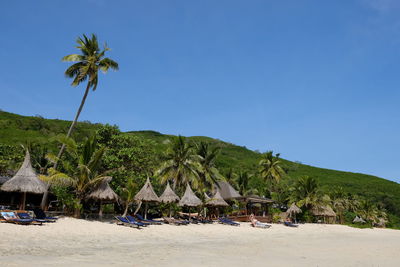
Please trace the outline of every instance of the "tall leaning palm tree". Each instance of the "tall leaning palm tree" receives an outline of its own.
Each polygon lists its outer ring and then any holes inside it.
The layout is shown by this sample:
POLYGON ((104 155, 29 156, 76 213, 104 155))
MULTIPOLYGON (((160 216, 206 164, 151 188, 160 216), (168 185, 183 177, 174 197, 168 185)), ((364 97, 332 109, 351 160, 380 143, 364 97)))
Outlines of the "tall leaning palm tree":
MULTIPOLYGON (((118 71, 118 63, 109 58, 105 57, 105 53, 111 49, 105 44, 102 50, 100 49, 96 35, 92 34, 90 38, 84 35, 76 40, 77 44, 76 48, 80 50, 80 54, 74 54, 68 55, 62 58, 62 61, 69 62, 77 62, 66 69, 65 73, 66 77, 73 79, 72 86, 76 87, 83 82, 87 81, 86 89, 74 119, 70 126, 66 137, 70 137, 80 115, 84 105, 90 89, 94 91, 96 90, 98 83, 98 73, 100 69, 105 74, 110 68, 118 71)), ((43 209, 47 203, 48 191, 46 191, 43 196, 41 206, 43 209)), ((65 144, 62 145, 56 159, 60 159, 65 149, 65 144)), ((53 167, 57 171, 58 161, 56 160, 53 167)))
POLYGON ((197 150, 197 160, 200 165, 198 172, 199 180, 199 184, 203 190, 209 189, 213 190, 213 185, 217 184, 218 181, 223 179, 223 177, 220 173, 216 166, 215 162, 217 157, 220 150, 220 147, 211 148, 208 143, 202 142, 196 144, 197 150))

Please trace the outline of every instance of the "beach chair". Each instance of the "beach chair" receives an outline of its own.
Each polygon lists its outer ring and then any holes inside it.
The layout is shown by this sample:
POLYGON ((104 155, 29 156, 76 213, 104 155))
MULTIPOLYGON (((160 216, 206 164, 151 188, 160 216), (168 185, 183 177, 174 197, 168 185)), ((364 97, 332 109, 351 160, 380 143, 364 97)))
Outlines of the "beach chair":
POLYGON ((41 209, 40 208, 36 208, 33 210, 36 218, 38 219, 45 220, 47 222, 55 222, 59 219, 55 217, 50 217, 46 216, 45 212, 41 209))
POLYGON ((131 223, 136 224, 142 227, 146 227, 150 225, 150 223, 142 222, 137 221, 135 218, 129 215, 125 217, 127 218, 126 219, 131 223))
POLYGON ((290 222, 285 221, 284 224, 285 226, 290 227, 298 227, 298 225, 296 224, 294 224, 290 222))
POLYGON ((118 221, 117 224, 127 226, 134 228, 136 228, 140 229, 140 225, 136 223, 131 223, 127 218, 120 216, 115 216, 115 217, 117 220, 118 221))
POLYGON ((42 224, 47 222, 47 221, 42 219, 32 218, 30 214, 28 212, 24 211, 17 211, 17 214, 20 219, 28 219, 32 220, 34 224, 37 224, 42 225, 42 224))
POLYGON ((240 223, 235 222, 230 219, 221 217, 220 216, 219 221, 220 223, 233 226, 240 226, 240 223))
POLYGON ((163 222, 149 219, 144 219, 140 214, 136 214, 135 217, 141 222, 152 224, 157 225, 161 225, 162 223, 163 222))
POLYGON ((31 219, 22 219, 17 216, 15 212, 10 211, 4 212, 5 211, 1 212, 2 217, 6 220, 6 222, 17 224, 25 225, 29 225, 33 223, 33 220, 31 219))
POLYGON ((188 225, 188 223, 184 221, 180 221, 173 218, 165 217, 163 217, 163 220, 168 224, 181 226, 179 225, 188 225))

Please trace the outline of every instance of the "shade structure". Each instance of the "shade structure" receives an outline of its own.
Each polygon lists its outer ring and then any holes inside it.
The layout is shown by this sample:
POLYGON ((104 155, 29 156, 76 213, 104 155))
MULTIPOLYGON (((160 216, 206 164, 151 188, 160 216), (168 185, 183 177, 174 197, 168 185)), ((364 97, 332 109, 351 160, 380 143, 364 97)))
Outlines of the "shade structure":
POLYGON ((98 186, 95 190, 90 193, 87 198, 92 199, 94 199, 100 201, 99 214, 99 218, 102 219, 102 206, 103 202, 116 202, 120 201, 118 196, 109 185, 109 183, 112 179, 112 177, 106 177, 98 186))
POLYGON ((189 184, 188 183, 184 194, 179 202, 180 207, 181 206, 184 206, 193 207, 202 205, 202 201, 195 195, 191 188, 189 184))
POLYGON ((112 177, 107 177, 102 181, 96 189, 89 194, 87 198, 91 199, 100 200, 104 202, 106 201, 113 202, 117 202, 119 201, 119 197, 110 186, 109 183, 112 179, 112 177))
POLYGON ((39 179, 31 164, 29 151, 27 149, 24 161, 22 165, 16 174, 2 185, 1 190, 11 192, 19 192, 23 193, 23 197, 21 205, 21 209, 25 209, 26 193, 42 194, 47 190, 45 183, 39 179))
POLYGON ((151 179, 147 178, 146 182, 139 192, 135 195, 134 199, 137 201, 145 202, 145 211, 144 216, 146 220, 147 218, 148 201, 149 202, 159 202, 160 200, 156 193, 155 192, 150 182, 150 180, 151 179))
POLYGON ((180 200, 180 199, 176 194, 171 188, 169 182, 168 182, 166 187, 163 193, 162 194, 159 198, 161 202, 166 203, 172 203, 180 200))
POLYGON ((291 217, 296 215, 297 214, 301 213, 303 211, 294 203, 293 202, 287 211, 286 211, 288 215, 289 216, 291 217))
POLYGON ((229 206, 229 205, 222 197, 218 189, 217 191, 213 197, 207 201, 207 205, 209 205, 219 207, 229 206))
POLYGON ((321 206, 319 207, 313 207, 312 210, 313 215, 317 216, 332 217, 336 217, 336 214, 330 206, 321 206))
POLYGON ((217 184, 216 189, 218 189, 219 190, 221 195, 224 200, 229 200, 238 198, 242 197, 228 182, 224 181, 219 181, 217 184))
POLYGON ((169 205, 169 216, 172 217, 172 209, 171 204, 180 200, 179 196, 177 196, 175 192, 171 189, 169 182, 168 182, 166 187, 164 191, 160 197, 160 201, 164 203, 168 203, 169 205))

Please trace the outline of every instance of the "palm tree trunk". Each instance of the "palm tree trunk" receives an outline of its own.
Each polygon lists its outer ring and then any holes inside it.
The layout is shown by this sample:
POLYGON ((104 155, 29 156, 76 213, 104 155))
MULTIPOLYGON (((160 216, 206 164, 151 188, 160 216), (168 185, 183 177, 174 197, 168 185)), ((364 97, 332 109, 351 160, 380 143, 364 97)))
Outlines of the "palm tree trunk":
POLYGON ((125 217, 127 214, 129 206, 129 204, 127 201, 126 206, 124 212, 122 216, 125 217))
POLYGON ((142 201, 140 201, 137 208, 136 209, 134 213, 136 215, 139 211, 141 207, 142 203, 142 201))
MULTIPOLYGON (((81 101, 81 103, 79 107, 75 117, 68 131, 67 136, 68 137, 70 137, 72 133, 73 129, 76 124, 84 105, 90 88, 90 83, 88 82, 85 92, 85 93, 81 101)), ((47 184, 47 188, 43 195, 41 203, 41 207, 42 209, 46 209, 47 205, 48 195, 49 184, 47 184)), ((58 154, 56 162, 55 162, 53 167, 56 171, 58 165, 58 161, 61 157, 63 153, 65 150, 65 144, 62 144, 62 145, 58 154)))

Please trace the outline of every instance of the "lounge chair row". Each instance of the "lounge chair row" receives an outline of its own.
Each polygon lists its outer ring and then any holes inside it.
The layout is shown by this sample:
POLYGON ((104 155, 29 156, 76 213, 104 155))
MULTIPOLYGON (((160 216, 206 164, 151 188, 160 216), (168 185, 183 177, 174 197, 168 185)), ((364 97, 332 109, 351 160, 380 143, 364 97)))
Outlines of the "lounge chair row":
POLYGON ((6 210, 0 211, 0 215, 1 215, 0 221, 5 222, 23 225, 37 224, 42 225, 40 224, 54 222, 59 218, 51 217, 47 217, 43 210, 37 209, 39 210, 34 210, 35 217, 33 217, 26 211, 14 211, 6 210))

